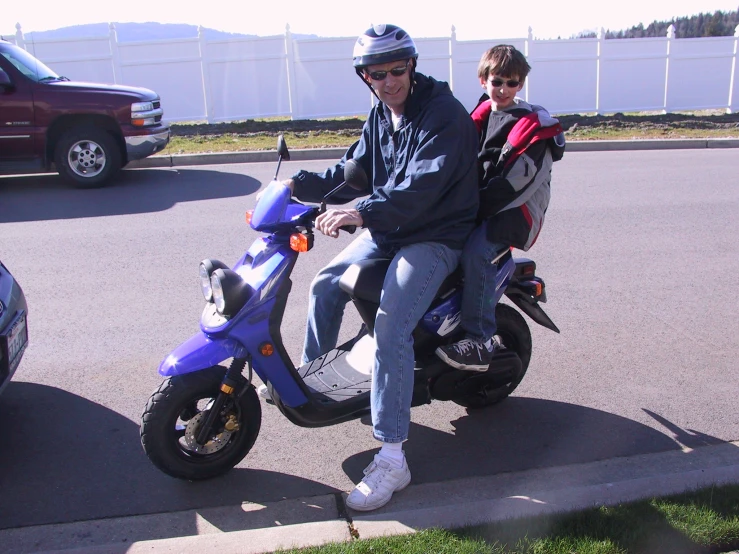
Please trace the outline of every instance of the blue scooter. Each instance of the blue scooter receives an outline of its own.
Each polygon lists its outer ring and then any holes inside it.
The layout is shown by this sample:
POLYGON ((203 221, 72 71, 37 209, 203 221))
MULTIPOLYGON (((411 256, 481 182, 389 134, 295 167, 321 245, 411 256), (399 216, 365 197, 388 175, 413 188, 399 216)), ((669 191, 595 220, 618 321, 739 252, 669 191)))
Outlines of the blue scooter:
MULTIPOLYGON (((344 185, 367 191, 367 178, 359 164, 349 159, 344 168, 345 182, 328 194, 320 206, 307 205, 292 199, 290 189, 277 180, 281 162, 290 158, 283 136, 278 137, 278 162, 274 180, 267 186, 250 215, 250 227, 266 234, 255 241, 233 267, 209 258, 200 264, 200 282, 206 305, 200 320, 201 331, 177 347, 159 366, 159 373, 166 378, 149 400, 143 413, 140 432, 143 448, 154 465, 171 476, 191 480, 211 478, 229 471, 247 455, 258 435, 261 423, 261 404, 252 381, 254 371, 267 386, 275 406, 294 424, 305 427, 320 427, 343 422, 369 414, 374 348, 373 329, 388 259, 370 260, 350 266, 339 284, 349 294, 364 323, 354 338, 301 367, 294 366, 283 345, 280 327, 291 285, 290 275, 300 254, 314 248, 314 219, 326 209, 326 201, 344 185), (228 367, 219 365, 230 359, 228 367)), ((462 276, 459 268, 443 282, 432 305, 413 332, 416 365, 412 406, 448 399, 469 409, 494 405, 509 396, 525 376, 531 355, 532 344, 530 331, 522 315, 509 305, 497 303, 496 311, 498 351, 486 372, 459 371, 445 364, 435 354, 436 347, 459 340, 462 276)), ((535 262, 525 258, 513 258, 509 250, 496 258, 498 301, 504 292, 511 302, 538 324, 560 332, 538 303, 546 301, 544 281, 535 275, 535 262)))

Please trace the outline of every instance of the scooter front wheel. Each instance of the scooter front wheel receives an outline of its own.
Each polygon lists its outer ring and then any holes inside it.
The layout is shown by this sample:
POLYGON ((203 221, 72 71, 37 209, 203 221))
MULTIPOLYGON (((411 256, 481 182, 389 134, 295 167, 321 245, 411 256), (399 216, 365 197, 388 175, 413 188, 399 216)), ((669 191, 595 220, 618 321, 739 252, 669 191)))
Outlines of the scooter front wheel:
POLYGON ((143 448, 152 463, 162 471, 174 477, 190 480, 201 480, 221 475, 234 467, 246 456, 256 440, 261 424, 261 406, 255 390, 251 384, 241 396, 229 397, 217 417, 210 435, 203 445, 196 440, 200 427, 206 420, 210 409, 220 392, 220 386, 227 369, 218 365, 208 369, 172 377, 165 380, 150 398, 143 413, 140 434, 143 448))

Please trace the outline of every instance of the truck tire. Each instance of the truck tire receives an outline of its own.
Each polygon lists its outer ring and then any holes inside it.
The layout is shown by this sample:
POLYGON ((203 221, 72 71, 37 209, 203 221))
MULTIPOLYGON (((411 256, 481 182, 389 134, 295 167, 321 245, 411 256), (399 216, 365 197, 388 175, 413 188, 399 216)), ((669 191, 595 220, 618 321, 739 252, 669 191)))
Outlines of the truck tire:
POLYGON ((88 126, 72 128, 63 134, 56 145, 54 161, 61 177, 78 188, 91 188, 103 186, 117 173, 121 166, 121 153, 113 136, 104 130, 88 126))

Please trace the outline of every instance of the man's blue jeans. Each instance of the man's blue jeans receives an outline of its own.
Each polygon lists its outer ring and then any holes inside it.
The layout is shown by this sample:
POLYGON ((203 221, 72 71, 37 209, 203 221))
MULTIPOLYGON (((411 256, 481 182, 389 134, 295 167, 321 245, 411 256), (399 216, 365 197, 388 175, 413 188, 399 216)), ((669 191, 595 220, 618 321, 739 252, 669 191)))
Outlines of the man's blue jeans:
MULTIPOLYGON (((411 402, 414 382, 414 357, 412 333, 417 324, 430 305, 443 281, 457 266, 461 252, 435 242, 424 242, 402 247, 392 260, 384 281, 380 304, 375 321, 375 336, 377 347, 374 363, 371 396, 371 407, 374 437, 384 442, 402 442, 408 438, 411 402)), ((303 352, 303 364, 336 347, 345 306, 350 300, 349 295, 339 287, 339 280, 349 265, 361 260, 386 257, 372 240, 369 232, 365 231, 317 274, 311 285, 306 336, 303 352)))
POLYGON ((495 310, 496 298, 495 284, 497 272, 497 265, 490 263, 498 254, 510 246, 506 244, 490 242, 487 238, 487 222, 483 222, 480 226, 475 229, 466 242, 462 256, 462 263, 464 275, 464 285, 462 298, 461 325, 468 337, 484 342, 493 337, 496 331, 495 310))

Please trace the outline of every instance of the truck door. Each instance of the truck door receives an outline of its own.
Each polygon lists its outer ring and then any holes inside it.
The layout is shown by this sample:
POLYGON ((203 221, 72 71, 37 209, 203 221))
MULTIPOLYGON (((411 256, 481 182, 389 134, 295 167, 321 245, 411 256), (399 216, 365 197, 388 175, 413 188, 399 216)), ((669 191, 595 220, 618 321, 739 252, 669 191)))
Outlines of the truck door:
POLYGON ((0 51, 0 163, 27 162, 34 158, 34 135, 33 131, 34 117, 34 107, 32 91, 32 82, 24 77, 9 61, 0 51))

